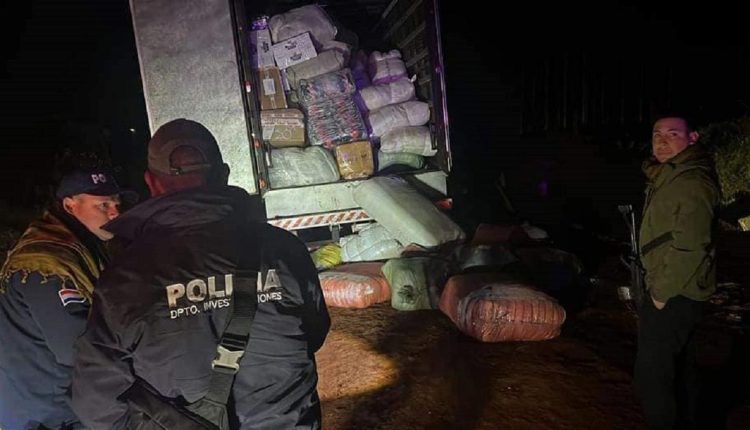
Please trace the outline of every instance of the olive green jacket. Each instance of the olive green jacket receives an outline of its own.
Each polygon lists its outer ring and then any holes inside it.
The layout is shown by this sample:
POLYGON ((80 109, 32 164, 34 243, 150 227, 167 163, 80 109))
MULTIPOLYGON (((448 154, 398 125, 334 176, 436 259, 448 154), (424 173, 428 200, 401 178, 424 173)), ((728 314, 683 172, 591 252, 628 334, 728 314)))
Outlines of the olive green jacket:
POLYGON ((716 210, 720 197, 720 191, 712 160, 709 154, 698 146, 692 145, 670 160, 662 164, 653 159, 646 161, 642 167, 648 179, 642 224, 640 230, 641 261, 646 272, 645 279, 646 287, 655 299, 663 303, 678 294, 697 301, 705 301, 715 291, 716 281, 714 232, 716 223, 716 210))

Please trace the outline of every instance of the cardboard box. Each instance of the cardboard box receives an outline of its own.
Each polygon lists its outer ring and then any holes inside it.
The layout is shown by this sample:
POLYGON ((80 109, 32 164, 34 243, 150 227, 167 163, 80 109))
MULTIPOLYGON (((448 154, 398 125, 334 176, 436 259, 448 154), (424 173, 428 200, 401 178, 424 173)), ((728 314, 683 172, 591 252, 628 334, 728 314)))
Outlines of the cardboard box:
POLYGON ((275 67, 262 69, 258 71, 259 79, 259 89, 261 105, 261 110, 268 110, 285 109, 288 107, 281 80, 280 70, 275 67))
POLYGON ((308 60, 317 56, 317 54, 309 33, 304 33, 279 43, 272 46, 273 53, 276 64, 280 69, 285 69, 291 66, 308 60))
POLYGON ((340 173, 343 179, 356 179, 370 177, 374 172, 374 164, 372 148, 369 141, 359 141, 336 146, 335 150, 335 154, 340 173))
POLYGON ((291 146, 301 147, 305 145, 305 129, 304 116, 302 112, 296 109, 282 109, 280 110, 270 110, 261 112, 261 122, 263 137, 270 145, 276 148, 293 147, 291 146))
POLYGON ((262 29, 260 30, 255 30, 250 32, 251 67, 256 70, 275 66, 275 61, 272 49, 272 42, 270 32, 268 29, 262 29))

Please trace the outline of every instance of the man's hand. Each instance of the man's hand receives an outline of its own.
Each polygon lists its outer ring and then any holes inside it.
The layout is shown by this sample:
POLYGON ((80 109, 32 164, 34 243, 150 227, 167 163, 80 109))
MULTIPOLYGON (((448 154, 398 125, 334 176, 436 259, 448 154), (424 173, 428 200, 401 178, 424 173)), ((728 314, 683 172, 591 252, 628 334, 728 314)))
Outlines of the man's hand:
POLYGON ((655 306, 658 310, 662 310, 665 306, 665 305, 667 303, 656 300, 652 295, 651 298, 655 306))

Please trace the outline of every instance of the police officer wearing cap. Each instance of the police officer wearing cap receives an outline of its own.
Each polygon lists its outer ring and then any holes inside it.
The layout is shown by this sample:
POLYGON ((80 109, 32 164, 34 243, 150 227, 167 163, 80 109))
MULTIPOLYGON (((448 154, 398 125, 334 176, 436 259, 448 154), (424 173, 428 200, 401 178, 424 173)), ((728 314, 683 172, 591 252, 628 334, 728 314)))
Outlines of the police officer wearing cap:
POLYGON ((228 167, 223 161, 216 140, 205 126, 193 121, 178 118, 159 127, 148 144, 148 168, 144 178, 153 196, 104 227, 127 245, 104 273, 95 291, 91 315, 85 334, 77 340, 72 392, 72 406, 86 426, 93 429, 239 429, 243 430, 318 429, 322 426, 315 357, 329 330, 330 321, 316 270, 304 244, 292 234, 269 225, 258 213, 258 198, 227 184, 228 167))
POLYGON ((100 227, 119 215, 120 196, 133 200, 134 193, 120 189, 109 171, 101 169, 75 170, 63 177, 56 192, 56 199, 40 218, 32 222, 9 253, 0 271, 0 382, 0 427, 6 430, 27 429, 68 429, 81 427, 69 404, 69 389, 73 360, 73 342, 84 330, 95 283, 109 259, 105 243, 113 236, 100 227))

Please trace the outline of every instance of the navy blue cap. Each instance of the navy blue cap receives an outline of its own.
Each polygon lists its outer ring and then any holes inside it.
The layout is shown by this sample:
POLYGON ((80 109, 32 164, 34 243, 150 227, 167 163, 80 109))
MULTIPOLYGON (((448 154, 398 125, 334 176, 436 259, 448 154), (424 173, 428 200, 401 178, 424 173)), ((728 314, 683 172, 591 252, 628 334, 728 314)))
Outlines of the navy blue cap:
POLYGON ((135 202, 138 197, 136 193, 130 190, 121 189, 108 169, 79 169, 66 174, 61 180, 57 189, 56 194, 57 199, 61 199, 81 194, 86 194, 98 196, 103 196, 118 195, 130 201, 135 202))

